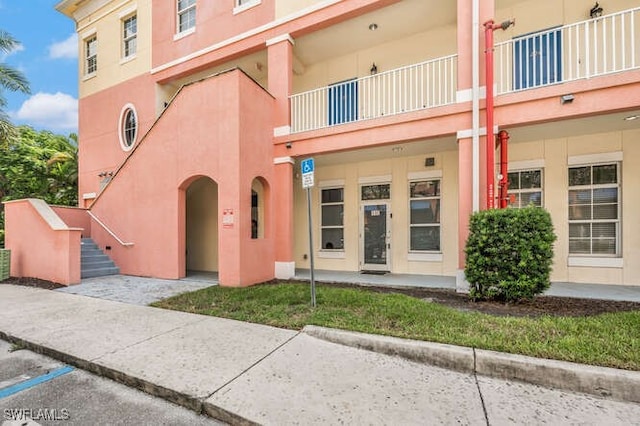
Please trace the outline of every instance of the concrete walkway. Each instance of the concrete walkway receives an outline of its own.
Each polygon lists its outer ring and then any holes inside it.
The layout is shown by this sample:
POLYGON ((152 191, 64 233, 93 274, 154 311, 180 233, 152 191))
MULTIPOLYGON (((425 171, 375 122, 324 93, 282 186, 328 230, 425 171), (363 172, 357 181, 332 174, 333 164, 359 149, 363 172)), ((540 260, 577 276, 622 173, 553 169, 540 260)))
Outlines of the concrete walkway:
POLYGON ((638 424, 640 417, 640 373, 543 360, 464 348, 310 327, 300 332, 217 318, 164 310, 60 292, 0 284, 0 338, 25 344, 29 348, 138 388, 230 423, 291 424, 514 424, 638 424), (501 378, 516 377, 610 397, 606 399, 582 393, 573 393, 501 378))

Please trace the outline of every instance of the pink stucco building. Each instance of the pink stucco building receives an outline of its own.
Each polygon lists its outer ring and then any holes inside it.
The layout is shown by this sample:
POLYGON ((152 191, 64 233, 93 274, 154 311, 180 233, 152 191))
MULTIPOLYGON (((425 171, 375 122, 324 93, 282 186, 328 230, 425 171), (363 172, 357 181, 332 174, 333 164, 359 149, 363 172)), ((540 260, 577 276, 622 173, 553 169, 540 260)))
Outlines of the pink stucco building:
POLYGON ((640 285, 640 225, 636 188, 640 182, 640 102, 640 8, 634 0, 609 0, 601 11, 582 0, 118 0, 63 0, 55 7, 78 24, 80 143, 79 209, 54 209, 31 200, 7 203, 7 246, 13 250, 12 274, 36 276, 68 283, 78 282, 80 237, 91 237, 125 274, 177 279, 193 271, 218 272, 221 285, 246 286, 271 279, 293 277, 296 268, 309 268, 306 191, 302 187, 300 162, 308 157, 315 160, 314 185, 310 191, 316 268, 339 271, 371 270, 455 277, 460 288, 464 288, 464 250, 469 214, 504 199, 514 208, 532 203, 546 207, 551 214, 558 237, 552 276, 553 281, 640 285), (500 155, 507 143, 498 143, 491 162, 491 141, 500 130, 509 132, 508 164, 500 166, 500 155), (486 35, 494 37, 493 84, 487 89, 486 35), (516 24, 486 31, 484 23, 490 20, 516 24))

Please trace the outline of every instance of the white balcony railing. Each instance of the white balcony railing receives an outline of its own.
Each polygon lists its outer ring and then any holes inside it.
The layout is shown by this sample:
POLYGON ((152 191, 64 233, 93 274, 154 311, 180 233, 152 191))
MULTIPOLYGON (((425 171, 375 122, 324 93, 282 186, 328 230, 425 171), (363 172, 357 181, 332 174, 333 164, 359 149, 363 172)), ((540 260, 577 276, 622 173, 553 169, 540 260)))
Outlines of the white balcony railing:
POLYGON ((532 34, 496 44, 495 51, 495 79, 497 87, 497 94, 501 94, 553 84, 598 76, 640 68, 640 7, 532 34))
POLYGON ((293 133, 319 129, 331 126, 398 114, 455 103, 457 83, 457 55, 451 55, 353 80, 343 82, 291 96, 291 125, 293 133))

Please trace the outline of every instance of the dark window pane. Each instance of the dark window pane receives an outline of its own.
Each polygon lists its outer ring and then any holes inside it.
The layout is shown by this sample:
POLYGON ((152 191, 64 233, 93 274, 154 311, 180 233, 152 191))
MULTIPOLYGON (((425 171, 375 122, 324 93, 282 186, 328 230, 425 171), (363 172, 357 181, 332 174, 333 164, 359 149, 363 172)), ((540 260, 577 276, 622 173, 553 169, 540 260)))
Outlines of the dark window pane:
POLYGON ((593 239, 593 254, 616 254, 616 246, 615 239, 593 239))
POLYGON ((525 171, 521 172, 521 189, 541 188, 541 170, 534 170, 532 171, 525 171))
POLYGON ((338 205, 328 205, 322 206, 322 226, 343 226, 343 204, 338 205))
POLYGON ((618 207, 616 203, 612 205, 593 205, 593 219, 617 219, 618 215, 618 207))
POLYGON ((594 238, 614 238, 615 240, 616 234, 616 223, 595 223, 592 225, 593 235, 594 238))
POLYGON ((414 224, 439 223, 439 217, 440 199, 433 199, 431 200, 413 200, 410 204, 410 223, 414 224))
POLYGON ((522 193, 521 196, 521 207, 525 207, 531 205, 537 206, 541 206, 542 204, 541 200, 542 194, 541 192, 531 192, 527 193, 522 193))
POLYGON ((591 219, 591 206, 589 205, 583 206, 585 205, 580 205, 576 206, 569 206, 569 220, 587 220, 591 219))
POLYGON ((569 239, 569 253, 576 254, 591 254, 590 243, 590 239, 569 239))
POLYGON ((569 234, 570 238, 586 238, 590 237, 591 229, 591 225, 588 223, 569 224, 569 234))
POLYGON ((431 180, 433 181, 428 181, 410 182, 410 197, 412 198, 429 197, 440 196, 440 180, 431 180))
POLYGON ((569 190, 569 206, 578 205, 587 205, 591 204, 591 190, 569 190))
POLYGON ((421 251, 440 251, 440 228, 438 225, 433 227, 411 227, 410 232, 410 250, 421 251))
POLYGON ((517 172, 510 172, 512 173, 508 173, 508 188, 511 189, 520 189, 519 177, 519 173, 517 172))
POLYGON ((585 167, 575 167, 569 169, 569 186, 587 185, 591 185, 591 169, 590 165, 585 167))
POLYGON ((593 190, 593 204, 615 203, 619 202, 618 201, 618 188, 599 188, 593 190))
POLYGON ((366 185, 361 188, 361 200, 390 199, 390 184, 382 184, 380 185, 366 185))
POLYGON ((343 202, 343 188, 337 188, 333 189, 322 189, 322 203, 334 203, 343 202))
POLYGON ((343 228, 337 228, 333 229, 322 229, 322 249, 344 249, 343 234, 343 228))
POLYGON ((617 164, 610 164, 608 165, 593 166, 593 184, 602 184, 617 183, 617 164))

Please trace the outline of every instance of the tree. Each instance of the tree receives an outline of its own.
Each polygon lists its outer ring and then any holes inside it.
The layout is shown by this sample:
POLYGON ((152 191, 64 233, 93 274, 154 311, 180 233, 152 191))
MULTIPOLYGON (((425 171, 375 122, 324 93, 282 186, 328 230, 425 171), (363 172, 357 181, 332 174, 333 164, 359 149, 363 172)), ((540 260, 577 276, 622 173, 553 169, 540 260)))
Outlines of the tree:
POLYGON ((10 137, 5 145, 0 148, 0 197, 4 200, 27 198, 40 198, 51 204, 77 206, 78 152, 74 134, 67 137, 54 134, 48 131, 37 131, 27 126, 19 126, 17 130, 17 135, 10 137))
MULTIPOLYGON (((4 110, 8 103, 2 93, 4 90, 17 91, 25 93, 30 93, 29 84, 25 76, 19 71, 4 63, 0 63, 0 141, 5 142, 13 131, 14 128, 7 114, 4 110)), ((9 54, 21 44, 5 31, 0 30, 0 53, 9 54)))

